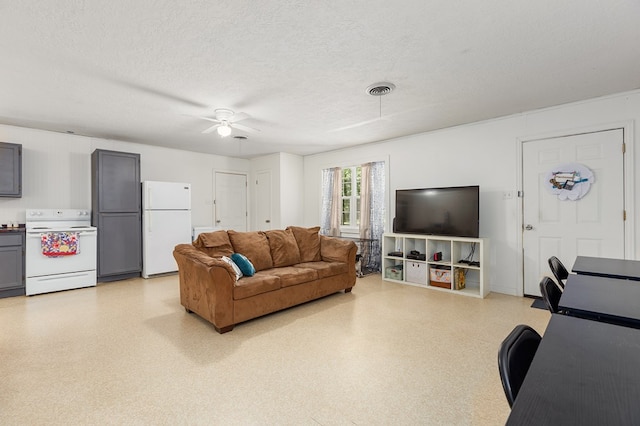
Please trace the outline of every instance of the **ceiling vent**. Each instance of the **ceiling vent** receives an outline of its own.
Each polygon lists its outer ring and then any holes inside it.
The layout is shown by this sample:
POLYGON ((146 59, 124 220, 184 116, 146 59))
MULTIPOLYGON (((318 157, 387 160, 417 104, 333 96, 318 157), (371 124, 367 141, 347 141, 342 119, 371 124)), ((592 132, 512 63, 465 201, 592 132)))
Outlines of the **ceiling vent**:
POLYGON ((374 96, 382 96, 387 94, 393 91, 396 87, 394 84, 386 82, 378 82, 380 83, 375 83, 367 87, 366 91, 369 95, 374 96))

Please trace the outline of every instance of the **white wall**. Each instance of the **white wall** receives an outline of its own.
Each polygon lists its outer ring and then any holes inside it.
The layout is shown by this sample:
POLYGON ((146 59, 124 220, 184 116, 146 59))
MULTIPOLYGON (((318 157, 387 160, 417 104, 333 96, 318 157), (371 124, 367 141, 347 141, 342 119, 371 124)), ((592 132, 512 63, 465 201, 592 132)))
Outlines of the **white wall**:
MULTIPOLYGON (((371 161, 387 161, 390 199, 387 220, 388 225, 395 214, 393 197, 396 189, 477 184, 481 186, 480 235, 490 239, 491 272, 490 283, 492 291, 510 294, 522 294, 522 273, 520 267, 520 199, 503 199, 502 194, 507 191, 517 191, 520 179, 519 154, 520 141, 537 137, 605 128, 614 125, 631 125, 632 133, 627 141, 633 145, 638 138, 638 126, 632 125, 640 119, 640 90, 547 109, 528 112, 498 119, 305 157, 283 154, 275 154, 252 160, 246 160, 31 129, 0 125, 0 141, 23 144, 23 197, 18 199, 0 198, 0 224, 10 221, 25 222, 25 208, 90 208, 90 153, 97 148, 141 153, 141 180, 182 181, 192 183, 192 221, 194 225, 209 226, 213 224, 213 169, 249 173, 255 183, 255 173, 260 170, 272 169, 274 217, 279 221, 272 228, 278 229, 291 224, 313 226, 320 224, 321 170, 326 167, 355 165, 371 161)), ((640 213, 634 196, 626 207, 630 223, 640 223, 640 213)), ((630 257, 640 259, 640 230, 632 235, 630 257)), ((250 224, 256 221, 253 217, 254 185, 250 185, 250 224)), ((627 164, 635 171, 639 165, 636 156, 627 159, 627 164)), ((640 188, 639 175, 632 173, 634 188, 640 188)))
MULTIPOLYGON (((520 235, 521 231, 520 208, 521 198, 503 199, 503 192, 517 192, 520 179, 520 141, 539 136, 569 134, 581 131, 587 131, 623 124, 634 130, 628 141, 633 145, 638 138, 638 128, 632 124, 640 119, 640 90, 557 107, 529 112, 498 119, 426 133, 305 157, 304 162, 304 225, 309 226, 320 224, 321 196, 321 170, 326 167, 357 164, 389 157, 389 210, 387 218, 387 230, 395 213, 394 196, 396 189, 480 184, 481 195, 480 208, 480 236, 490 238, 490 287, 492 291, 510 294, 522 294, 522 272, 520 266, 520 235)), ((635 248, 630 257, 640 258, 640 235, 635 232, 632 244, 635 248)), ((636 223, 640 217, 635 200, 627 207, 627 212, 636 223)), ((634 170, 639 166, 636 157, 626 159, 634 170)), ((632 178, 636 188, 640 188, 637 174, 632 178)))
POLYGON ((211 226, 213 222, 213 169, 222 170, 248 172, 250 168, 249 160, 240 159, 103 139, 10 126, 0 125, 0 141, 23 144, 23 197, 15 199, 0 198, 0 224, 9 221, 25 222, 25 208, 91 208, 91 153, 96 149, 106 149, 141 154, 141 180, 150 180, 183 182, 192 183, 192 224, 202 226, 211 226))
POLYGON ((291 225, 300 225, 303 221, 303 207, 302 196, 304 189, 303 178, 304 180, 304 160, 302 156, 285 153, 280 153, 280 165, 281 169, 280 176, 280 200, 281 222, 281 229, 291 225))

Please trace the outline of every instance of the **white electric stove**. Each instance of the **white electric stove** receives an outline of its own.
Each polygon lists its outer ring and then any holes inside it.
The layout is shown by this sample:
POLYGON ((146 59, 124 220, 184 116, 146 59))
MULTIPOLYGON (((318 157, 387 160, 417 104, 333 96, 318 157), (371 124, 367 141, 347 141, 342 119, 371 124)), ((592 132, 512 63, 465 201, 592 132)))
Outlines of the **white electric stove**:
POLYGON ((48 209, 26 209, 26 248, 25 252, 26 274, 26 295, 31 295, 92 286, 96 286, 97 244, 97 228, 91 225, 91 210, 66 209, 62 210, 48 209), (65 251, 60 250, 58 242, 64 239, 74 242, 69 250, 69 245, 64 245, 65 251))

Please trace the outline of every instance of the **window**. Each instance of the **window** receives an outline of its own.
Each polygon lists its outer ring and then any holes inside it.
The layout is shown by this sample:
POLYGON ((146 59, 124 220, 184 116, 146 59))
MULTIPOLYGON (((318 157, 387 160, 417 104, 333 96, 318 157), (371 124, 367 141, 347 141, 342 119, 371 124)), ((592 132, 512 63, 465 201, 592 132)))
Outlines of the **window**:
POLYGON ((344 168, 343 167, 341 176, 342 180, 342 190, 341 197, 342 201, 341 212, 341 220, 340 225, 344 227, 355 227, 359 226, 360 216, 361 175, 361 166, 353 166, 344 168))

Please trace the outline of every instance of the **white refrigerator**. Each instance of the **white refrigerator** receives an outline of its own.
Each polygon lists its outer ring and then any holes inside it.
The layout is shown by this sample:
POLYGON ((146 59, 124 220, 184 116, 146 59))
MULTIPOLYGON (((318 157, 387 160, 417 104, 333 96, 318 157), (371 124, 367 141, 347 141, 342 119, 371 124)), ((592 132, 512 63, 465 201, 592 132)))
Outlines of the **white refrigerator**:
POLYGON ((143 262, 142 277, 147 278, 153 275, 177 271, 177 265, 173 256, 174 247, 181 243, 191 243, 191 185, 187 183, 144 181, 142 185, 142 196, 143 214, 142 218, 143 230, 143 262))

